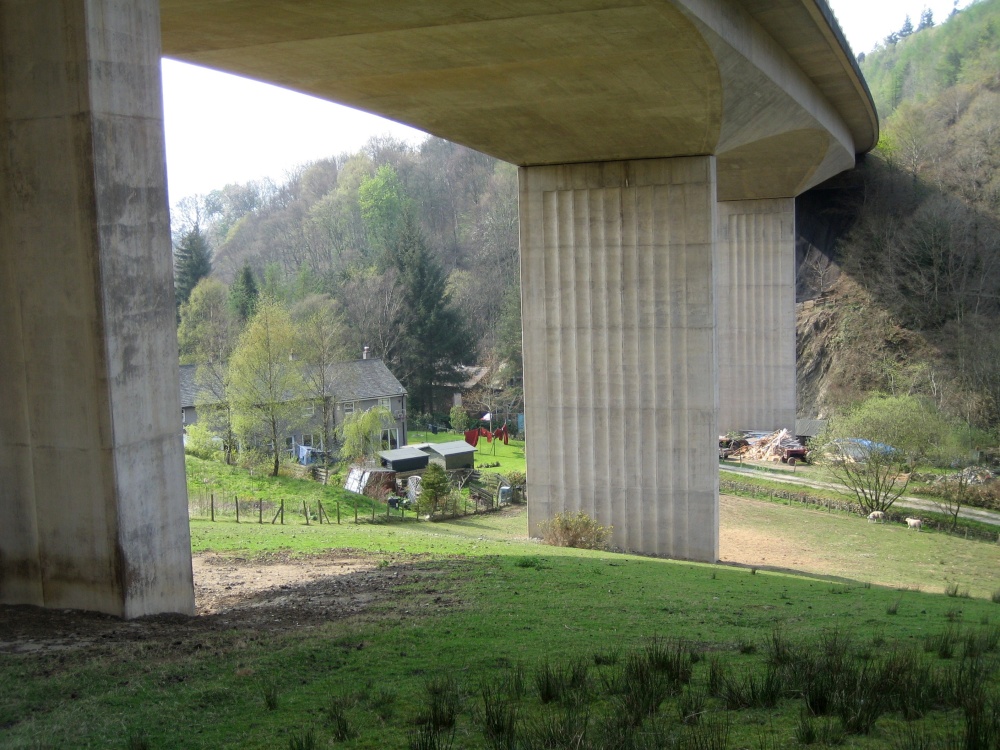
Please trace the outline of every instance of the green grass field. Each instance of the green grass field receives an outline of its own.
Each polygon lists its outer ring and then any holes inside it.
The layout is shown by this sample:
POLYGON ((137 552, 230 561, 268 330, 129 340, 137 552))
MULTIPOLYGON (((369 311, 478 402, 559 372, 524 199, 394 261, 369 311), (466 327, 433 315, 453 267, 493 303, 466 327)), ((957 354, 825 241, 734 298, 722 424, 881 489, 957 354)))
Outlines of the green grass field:
MULTIPOLYGON (((723 533, 773 537, 775 549, 803 550, 812 576, 543 546, 526 539, 523 511, 432 523, 407 521, 305 525, 303 517, 280 525, 191 520, 193 550, 256 568, 264 577, 274 557, 299 557, 304 566, 326 554, 349 555, 368 562, 369 570, 344 578, 353 608, 335 616, 316 616, 315 603, 326 595, 319 585, 268 620, 277 599, 195 621, 166 619, 133 625, 88 615, 73 615, 57 638, 21 637, 16 654, 0 634, 0 745, 5 748, 379 748, 436 747, 423 732, 429 696, 453 695, 456 701, 452 748, 489 748, 484 690, 504 690, 504 703, 517 708, 518 747, 566 747, 586 713, 587 741, 577 747, 659 747, 796 748, 802 701, 789 682, 773 706, 727 710, 728 698, 710 696, 712 662, 736 675, 763 675, 774 637, 796 643, 844 641, 850 664, 878 664, 897 645, 942 674, 968 662, 960 644, 950 659, 923 649, 936 635, 996 632, 1000 609, 989 597, 1000 585, 1000 546, 935 534, 919 534, 871 525, 850 516, 738 499, 723 516, 723 533), (604 733, 628 707, 616 677, 628 665, 627 650, 647 648, 655 636, 700 654, 686 689, 668 692, 659 708, 632 733, 631 745, 615 744, 604 733), (583 687, 551 703, 541 702, 539 676, 584 663, 583 687), (693 735, 727 721, 728 745, 691 745, 693 735), (702 729, 681 724, 683 709, 700 695, 703 704, 702 729), (960 586, 957 597, 928 592, 953 580, 960 586), (545 727, 563 729, 563 744, 544 741, 545 727), (513 688, 522 674, 523 695, 513 688)), ((961 713, 942 699, 924 717, 908 723, 898 710, 886 710, 868 734, 846 736, 843 748, 907 747, 896 740, 910 730, 941 736, 962 731, 961 713)), ((305 485, 262 482, 256 489, 294 496, 319 490, 305 485)), ((214 479, 211 466, 189 462, 189 477, 236 483, 233 474, 214 479)), ((1 634, 17 629, 5 621, 1 634)), ((995 691, 995 675, 985 685, 995 691)))

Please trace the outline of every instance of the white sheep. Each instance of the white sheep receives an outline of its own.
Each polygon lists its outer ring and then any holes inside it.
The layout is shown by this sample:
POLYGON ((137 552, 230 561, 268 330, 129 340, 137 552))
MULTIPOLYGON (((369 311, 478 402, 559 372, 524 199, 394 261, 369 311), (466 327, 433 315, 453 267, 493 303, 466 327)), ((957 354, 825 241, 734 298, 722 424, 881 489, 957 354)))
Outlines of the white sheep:
POLYGON ((869 514, 867 518, 869 523, 884 523, 886 518, 886 514, 882 511, 874 511, 869 514))
POLYGON ((922 521, 918 518, 911 518, 907 517, 905 520, 909 529, 914 529, 920 532, 922 525, 922 521))

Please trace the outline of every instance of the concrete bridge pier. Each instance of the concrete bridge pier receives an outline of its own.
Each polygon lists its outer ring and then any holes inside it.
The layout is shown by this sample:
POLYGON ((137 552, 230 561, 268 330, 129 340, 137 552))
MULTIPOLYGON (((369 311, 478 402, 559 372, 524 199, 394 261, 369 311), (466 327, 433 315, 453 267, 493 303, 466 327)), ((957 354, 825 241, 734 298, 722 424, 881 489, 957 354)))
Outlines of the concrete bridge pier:
POLYGON ((794 230, 794 198, 719 202, 717 297, 719 362, 719 434, 745 429, 776 430, 782 428, 794 429, 796 413, 796 386, 794 230))
POLYGON ((614 525, 613 543, 621 548, 702 561, 718 560, 717 367, 715 332, 716 159, 711 156, 528 167, 520 169, 521 273, 526 414, 528 419, 527 459, 531 469, 530 534, 538 535, 540 523, 557 513, 584 511, 604 525, 614 525))
POLYGON ((179 432, 179 394, 160 81, 160 38, 157 0, 4 0, 0 8, 0 362, 0 602, 102 611, 126 617, 166 611, 193 612, 193 593, 182 447, 179 432))

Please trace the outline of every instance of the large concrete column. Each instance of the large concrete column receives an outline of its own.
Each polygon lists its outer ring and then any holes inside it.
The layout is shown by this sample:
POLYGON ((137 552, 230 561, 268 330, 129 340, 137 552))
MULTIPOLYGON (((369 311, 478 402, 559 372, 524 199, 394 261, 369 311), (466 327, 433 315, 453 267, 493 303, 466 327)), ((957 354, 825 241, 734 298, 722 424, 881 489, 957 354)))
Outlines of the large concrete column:
POLYGON ((720 202, 718 209, 719 222, 718 283, 716 289, 718 316, 720 434, 743 429, 776 430, 782 428, 794 429, 796 413, 795 335, 794 198, 720 202))
POLYGON ((182 452, 161 98, 158 0, 2 0, 0 9, 0 392, 0 602, 95 610, 127 617, 165 611, 192 612, 193 593, 182 452))
POLYGON ((705 561, 718 559, 717 405, 713 252, 717 224, 714 156, 521 168, 520 177, 521 272, 530 532, 537 535, 540 523, 556 513, 581 510, 614 529, 613 544, 631 550, 705 561))

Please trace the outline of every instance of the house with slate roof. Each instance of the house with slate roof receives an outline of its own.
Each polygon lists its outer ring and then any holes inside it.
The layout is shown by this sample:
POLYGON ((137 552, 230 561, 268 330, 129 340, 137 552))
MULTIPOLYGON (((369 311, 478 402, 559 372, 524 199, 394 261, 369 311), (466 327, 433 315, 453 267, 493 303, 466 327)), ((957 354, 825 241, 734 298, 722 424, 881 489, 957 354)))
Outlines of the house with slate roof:
MULTIPOLYGON (((358 360, 336 363, 331 374, 335 403, 334 416, 336 425, 340 425, 348 414, 358 411, 364 411, 378 405, 385 406, 393 415, 394 425, 383 431, 383 443, 391 449, 407 443, 406 391, 381 359, 366 357, 358 360)), ((180 365, 181 416, 182 428, 197 422, 197 408, 199 389, 196 379, 197 365, 180 365)), ((294 452, 300 445, 325 449, 333 446, 322 446, 321 410, 306 402, 302 408, 313 418, 301 431, 286 436, 286 450, 294 452)), ((215 399, 202 387, 200 403, 212 403, 215 399)))

